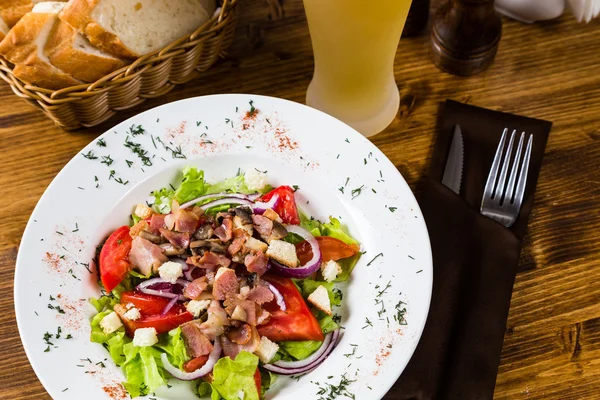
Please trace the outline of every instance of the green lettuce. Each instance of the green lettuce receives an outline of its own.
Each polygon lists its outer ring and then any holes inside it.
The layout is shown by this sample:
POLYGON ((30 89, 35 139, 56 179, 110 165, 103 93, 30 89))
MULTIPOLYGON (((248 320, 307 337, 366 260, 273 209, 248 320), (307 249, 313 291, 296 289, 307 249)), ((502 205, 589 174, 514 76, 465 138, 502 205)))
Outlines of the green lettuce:
POLYGON ((191 167, 186 167, 183 171, 183 175, 182 182, 173 194, 174 198, 181 204, 190 201, 207 193, 208 186, 204 178, 204 171, 191 167))
POLYGON ((153 201, 152 209, 156 212, 160 214, 168 214, 171 210, 171 205, 174 194, 174 190, 172 189, 163 188, 152 192, 151 194, 154 198, 154 203, 153 201))
POLYGON ((132 342, 123 345, 123 352, 126 360, 122 366, 127 381, 122 383, 132 398, 145 395, 153 392, 160 387, 166 384, 165 373, 160 360, 161 351, 153 347, 142 347, 134 346, 132 342))
POLYGON ((249 194, 250 193, 254 193, 247 186, 244 175, 240 174, 240 175, 235 176, 216 183, 209 186, 209 187, 205 194, 214 194, 224 192, 232 192, 249 194))
POLYGON ((126 334, 122 327, 110 334, 105 334, 100 325, 102 319, 113 311, 109 309, 100 312, 93 317, 91 323, 91 341, 102 344, 106 348, 115 364, 123 368, 126 380, 123 384, 132 397, 142 396, 153 392, 158 388, 166 384, 166 373, 160 360, 162 352, 166 353, 171 363, 181 368, 188 358, 180 328, 176 328, 165 334, 159 335, 159 342, 153 347, 142 347, 134 346, 131 339, 126 334))
POLYGON ((333 282, 319 281, 308 279, 304 279, 302 280, 298 280, 295 282, 301 290, 301 294, 305 299, 316 290, 319 286, 323 286, 327 290, 330 301, 332 306, 339 306, 341 303, 341 297, 339 292, 334 292, 335 287, 333 282))
POLYGON ((239 400, 238 392, 244 392, 244 400, 259 400, 259 394, 254 381, 254 375, 259 363, 259 358, 255 355, 245 351, 241 351, 233 361, 230 357, 225 357, 218 360, 213 369, 213 376, 212 389, 226 400, 239 400))
POLYGON ((170 331, 169 331, 167 335, 161 335, 159 342, 155 346, 163 350, 166 354, 171 364, 176 366, 180 369, 183 369, 183 364, 189 360, 182 335, 181 328, 179 327, 170 331))

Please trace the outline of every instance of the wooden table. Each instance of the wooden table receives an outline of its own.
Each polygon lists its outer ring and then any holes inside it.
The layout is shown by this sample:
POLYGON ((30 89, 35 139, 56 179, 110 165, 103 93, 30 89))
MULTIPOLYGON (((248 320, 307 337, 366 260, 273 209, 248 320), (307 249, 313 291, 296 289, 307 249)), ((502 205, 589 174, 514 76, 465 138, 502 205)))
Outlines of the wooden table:
MULTIPOLYGON (((497 383, 495 399, 524 399, 600 399, 600 125, 600 20, 586 25, 577 23, 570 15, 556 21, 532 25, 505 20, 503 36, 497 59, 491 69, 477 77, 461 78, 441 73, 430 62, 427 36, 402 40, 396 59, 396 76, 402 95, 401 114, 386 131, 374 137, 373 141, 394 163, 414 190, 419 191, 419 182, 426 170, 434 138, 434 126, 438 104, 448 98, 498 110, 554 121, 536 196, 536 201, 521 259, 522 270, 516 281, 497 383)), ((212 69, 205 77, 117 117, 102 127, 76 132, 65 132, 54 126, 43 114, 16 97, 5 83, 0 86, 0 184, 2 199, 0 213, 0 308, 0 399, 45 399, 49 398, 30 367, 18 336, 13 306, 13 272, 20 239, 29 216, 47 186, 65 164, 100 133, 129 116, 160 104, 193 96, 217 93, 243 92, 269 95, 302 102, 313 70, 311 45, 301 0, 285 0, 283 18, 277 18, 263 2, 242 1, 238 34, 229 58, 212 69)), ((393 390, 385 399, 394 399, 393 390)))

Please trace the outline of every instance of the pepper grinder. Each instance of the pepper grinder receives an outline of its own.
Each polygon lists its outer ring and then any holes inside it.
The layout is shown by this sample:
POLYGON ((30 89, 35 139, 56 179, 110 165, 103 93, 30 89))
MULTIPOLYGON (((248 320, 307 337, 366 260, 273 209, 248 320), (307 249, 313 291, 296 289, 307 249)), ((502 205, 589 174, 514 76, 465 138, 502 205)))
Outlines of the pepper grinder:
POLYGON ((439 8, 434 18, 431 36, 431 42, 434 63, 441 69, 452 74, 466 76, 477 74, 490 66, 495 58, 501 36, 502 26, 501 18, 496 12, 494 6, 494 0, 449 0, 439 8))

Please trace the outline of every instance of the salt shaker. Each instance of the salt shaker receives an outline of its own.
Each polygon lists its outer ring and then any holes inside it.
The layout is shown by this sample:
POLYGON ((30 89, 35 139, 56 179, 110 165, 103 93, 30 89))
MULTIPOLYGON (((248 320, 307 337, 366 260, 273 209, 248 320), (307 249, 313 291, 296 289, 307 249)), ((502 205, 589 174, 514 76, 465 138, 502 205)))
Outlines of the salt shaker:
POLYGON ((477 74, 490 66, 495 58, 501 36, 502 26, 501 18, 494 9, 494 0, 449 0, 439 8, 434 18, 431 35, 431 44, 433 52, 433 61, 439 68, 452 74, 466 76, 477 74))

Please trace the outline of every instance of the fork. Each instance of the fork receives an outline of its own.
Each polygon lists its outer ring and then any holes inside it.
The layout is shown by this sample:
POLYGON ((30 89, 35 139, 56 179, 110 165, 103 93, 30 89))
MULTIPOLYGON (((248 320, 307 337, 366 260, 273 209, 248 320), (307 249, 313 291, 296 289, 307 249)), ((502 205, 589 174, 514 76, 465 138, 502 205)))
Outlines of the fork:
POLYGON ((508 128, 504 128, 486 183, 481 205, 481 214, 498 222, 508 227, 514 224, 519 214, 522 205, 531 155, 533 139, 533 134, 529 135, 525 152, 521 161, 521 155, 525 138, 525 132, 521 133, 507 184, 505 184, 516 134, 516 130, 512 131, 505 155, 504 151, 508 128), (499 169, 500 173, 498 178, 499 169))

